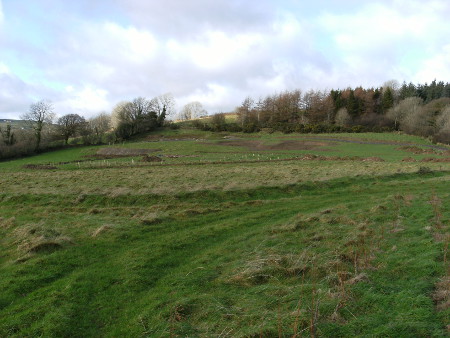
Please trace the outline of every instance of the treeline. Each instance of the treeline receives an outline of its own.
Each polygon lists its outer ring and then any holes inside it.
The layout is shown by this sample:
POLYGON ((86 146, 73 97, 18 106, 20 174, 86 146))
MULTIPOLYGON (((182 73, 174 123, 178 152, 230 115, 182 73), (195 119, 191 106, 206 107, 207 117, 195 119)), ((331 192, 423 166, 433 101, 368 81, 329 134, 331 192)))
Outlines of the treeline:
MULTIPOLYGON (((435 142, 450 143, 450 83, 433 81, 429 84, 399 84, 394 81, 390 81, 380 88, 351 88, 326 91, 308 91, 294 90, 266 96, 257 100, 248 96, 235 111, 237 118, 232 122, 226 120, 225 114, 215 114, 207 119, 195 120, 193 123, 196 128, 207 130, 241 132, 255 132, 265 129, 276 131, 308 133, 361 132, 367 131, 378 132, 400 130, 408 133, 431 138, 435 142)), ((140 97, 116 105, 111 114, 103 112, 88 120, 77 114, 67 114, 57 119, 51 103, 43 100, 32 104, 28 112, 21 117, 27 122, 27 128, 13 130, 10 125, 0 129, 0 158, 8 158, 27 155, 49 149, 79 144, 88 145, 110 143, 130 138, 134 135, 150 131, 165 125, 168 114, 173 116, 175 103, 171 94, 164 94, 151 99, 140 97)), ((199 102, 191 102, 183 107, 180 113, 180 119, 188 120, 207 114, 199 102)))
POLYGON ((304 93, 300 90, 287 91, 277 94, 267 96, 258 100, 248 97, 234 110, 237 117, 236 122, 227 123, 224 114, 217 114, 211 117, 209 121, 201 120, 194 121, 194 126, 201 129, 252 132, 256 132, 264 128, 286 132, 318 133, 341 132, 362 132, 366 131, 379 132, 399 130, 412 134, 429 137, 438 142, 450 143, 450 84, 446 83, 433 81, 430 85, 417 85, 403 83, 400 87, 396 82, 392 81, 379 88, 348 88, 344 90, 318 91, 311 90, 304 93))
POLYGON ((109 144, 128 139, 137 134, 153 130, 164 125, 166 121, 166 116, 174 110, 174 99, 169 93, 149 100, 140 96, 131 101, 119 102, 110 114, 103 112, 92 118, 87 119, 77 114, 66 114, 57 119, 51 102, 42 100, 31 105, 28 112, 22 115, 25 125, 20 129, 14 129, 8 124, 4 129, 0 128, 0 159, 24 156, 44 151, 66 147, 70 145, 86 145, 109 144))

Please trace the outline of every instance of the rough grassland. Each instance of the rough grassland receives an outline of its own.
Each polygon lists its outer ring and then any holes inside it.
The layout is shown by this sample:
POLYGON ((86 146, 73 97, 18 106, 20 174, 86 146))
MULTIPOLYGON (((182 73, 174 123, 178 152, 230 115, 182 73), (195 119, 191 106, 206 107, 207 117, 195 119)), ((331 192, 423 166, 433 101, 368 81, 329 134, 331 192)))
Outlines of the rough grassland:
POLYGON ((137 149, 157 149, 150 154, 160 157, 161 162, 151 162, 131 151, 121 151, 122 157, 97 156, 101 147, 79 148, 55 152, 0 164, 0 336, 34 336, 233 337, 314 336, 337 337, 374 336, 385 337, 448 336, 450 293, 449 264, 450 176, 447 147, 435 148, 425 140, 397 134, 323 135, 258 134, 254 135, 201 133, 191 129, 149 135, 146 139, 113 146, 137 149), (313 142, 321 144, 308 149, 291 146, 313 142))

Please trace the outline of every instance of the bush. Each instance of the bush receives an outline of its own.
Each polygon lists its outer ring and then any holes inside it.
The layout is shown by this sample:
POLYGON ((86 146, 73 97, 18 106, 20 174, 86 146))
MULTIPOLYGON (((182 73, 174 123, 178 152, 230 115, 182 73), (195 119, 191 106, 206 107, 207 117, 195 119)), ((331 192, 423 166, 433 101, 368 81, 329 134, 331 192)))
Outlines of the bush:
POLYGON ((236 123, 227 123, 225 127, 227 131, 232 132, 242 132, 243 130, 241 126, 240 126, 236 123))
POLYGON ((225 131, 226 129, 226 122, 225 115, 220 113, 218 114, 216 114, 212 115, 211 120, 211 122, 212 130, 217 131, 225 131))
POLYGON ((439 143, 450 144, 450 132, 441 132, 433 136, 433 139, 432 139, 434 143, 439 143))
POLYGON ((129 123, 128 123, 123 122, 119 124, 115 130, 116 137, 119 139, 129 139, 133 134, 133 126, 129 123))
POLYGON ((432 171, 429 167, 423 166, 422 166, 418 169, 417 173, 420 174, 427 174, 432 173, 432 171))
POLYGON ((211 127, 207 124, 199 120, 194 120, 192 123, 193 127, 200 130, 207 131, 211 130, 211 127))
POLYGON ((260 130, 256 122, 248 122, 243 125, 242 130, 245 133, 251 133, 258 132, 260 130))
POLYGON ((176 123, 170 122, 166 125, 170 128, 169 129, 173 130, 177 130, 180 129, 180 125, 176 123))

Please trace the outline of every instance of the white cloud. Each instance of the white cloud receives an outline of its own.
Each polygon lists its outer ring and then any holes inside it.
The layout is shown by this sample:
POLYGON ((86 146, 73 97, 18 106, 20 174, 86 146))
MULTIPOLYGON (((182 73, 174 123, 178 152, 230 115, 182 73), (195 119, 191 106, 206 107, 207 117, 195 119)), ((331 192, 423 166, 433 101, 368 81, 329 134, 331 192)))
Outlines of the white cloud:
POLYGON ((1 62, 0 63, 0 74, 11 74, 11 72, 8 66, 5 64, 1 62))
POLYGON ((421 64, 420 68, 414 77, 414 81, 422 83, 429 82, 435 79, 440 80, 450 81, 450 44, 446 44, 448 45, 443 46, 441 50, 431 57, 427 59, 421 64))
POLYGON ((193 93, 183 98, 182 97, 183 104, 190 102, 197 101, 201 102, 207 109, 212 107, 216 107, 221 105, 224 100, 230 99, 230 90, 225 86, 221 85, 217 83, 208 83, 205 90, 198 89, 193 93))
POLYGON ((113 64, 116 62, 128 62, 141 65, 151 60, 157 54, 158 44, 156 38, 148 31, 131 26, 125 27, 113 22, 105 22, 101 23, 86 23, 68 36, 61 37, 62 42, 59 46, 59 56, 63 58, 72 58, 74 54, 78 57, 100 62, 107 64, 113 64))
POLYGON ((110 108, 110 103, 107 99, 108 92, 105 90, 93 87, 89 85, 84 87, 77 89, 72 86, 67 86, 65 89, 65 93, 62 99, 54 103, 55 110, 59 117, 71 113, 75 113, 87 117, 110 108))
MULTIPOLYGON (((8 2, 8 18, 3 23, 9 34, 0 43, 0 101, 0 112, 21 110, 32 101, 43 98, 52 100, 62 114, 74 112, 88 117, 104 109, 109 110, 119 101, 139 96, 152 97, 171 91, 180 105, 197 99, 211 112, 231 110, 249 95, 255 98, 288 89, 320 89, 350 86, 377 86, 389 79, 427 81, 449 75, 449 46, 450 26, 446 24, 450 11, 450 2, 442 0, 421 1, 413 0, 379 0, 375 2, 351 1, 344 2, 320 0, 315 2, 273 1, 250 2, 234 0, 151 1, 139 0, 119 0, 111 2, 81 0, 74 2, 41 1, 38 6, 31 0, 8 2), (32 3, 38 11, 27 9, 32 3)), ((0 0, 0 18, 3 13, 0 0)))
MULTIPOLYGON (((119 54, 123 58, 135 63, 144 63, 150 60, 155 56, 157 49, 157 41, 148 30, 140 30, 132 26, 126 28, 111 22, 107 22, 100 27, 100 31, 95 40, 91 41, 95 44, 106 39, 109 44, 108 48, 116 58, 119 54)), ((91 30, 88 34, 92 34, 91 30)), ((100 53, 104 52, 100 49, 100 53)))
POLYGON ((228 35, 224 32, 220 31, 207 31, 200 37, 194 40, 184 43, 180 41, 172 40, 167 44, 167 49, 168 56, 177 59, 181 57, 186 59, 197 67, 206 70, 222 69, 236 62, 240 59, 245 57, 261 44, 264 40, 263 36, 256 34, 244 34, 228 35))
POLYGON ((426 36, 427 28, 434 19, 432 16, 424 16, 423 13, 407 16, 393 8, 387 7, 380 4, 371 4, 366 7, 355 15, 351 14, 341 15, 326 14, 321 20, 324 25, 333 35, 336 43, 339 48, 349 52, 363 50, 366 52, 376 50, 382 46, 387 46, 406 38, 422 38, 426 36))
POLYGON ((414 78, 421 61, 434 54, 444 41, 448 41, 450 29, 446 23, 449 12, 450 6, 447 2, 441 1, 420 2, 416 1, 396 0, 365 4, 354 13, 346 13, 342 14, 326 13, 321 16, 319 22, 333 42, 329 48, 337 62, 334 63, 335 72, 339 74, 339 81, 348 78, 349 84, 358 85, 355 81, 360 77, 360 85, 373 85, 378 78, 378 85, 388 79, 395 78, 408 81, 414 78))

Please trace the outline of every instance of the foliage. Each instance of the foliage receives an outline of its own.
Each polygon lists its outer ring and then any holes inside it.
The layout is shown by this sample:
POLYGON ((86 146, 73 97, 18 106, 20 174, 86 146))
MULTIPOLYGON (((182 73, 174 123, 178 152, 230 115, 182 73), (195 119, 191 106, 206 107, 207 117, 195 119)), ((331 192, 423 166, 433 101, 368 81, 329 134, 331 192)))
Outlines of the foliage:
MULTIPOLYGON (((158 115, 154 109, 155 107, 154 103, 142 97, 139 97, 130 102, 122 103, 116 107, 116 110, 118 122, 115 132, 118 138, 127 139, 136 134, 152 130, 158 126, 158 115)), ((164 120, 165 112, 164 110, 159 114, 162 114, 164 120)))
POLYGON ((225 131, 226 129, 226 124, 225 115, 221 113, 218 113, 211 116, 210 121, 211 127, 213 131, 225 131))
POLYGON ((11 124, 7 124, 5 129, 3 132, 1 128, 0 129, 0 134, 4 144, 8 146, 11 146, 15 144, 16 142, 16 140, 14 132, 12 130, 11 124))
POLYGON ((81 132, 82 130, 86 128, 86 120, 82 117, 77 114, 67 114, 58 119, 57 124, 59 133, 63 136, 65 144, 67 145, 69 138, 74 136, 81 132))

